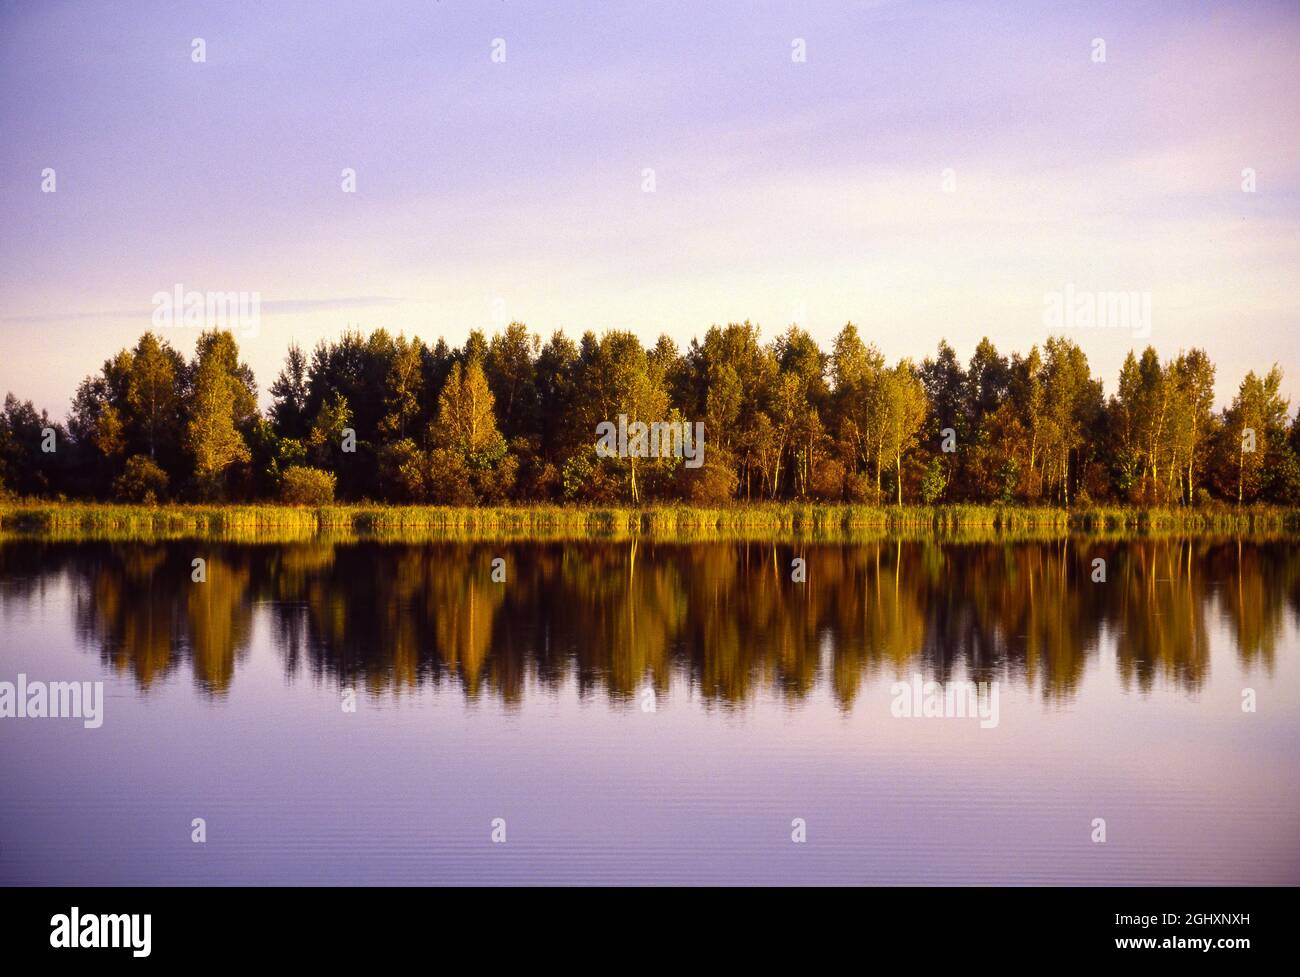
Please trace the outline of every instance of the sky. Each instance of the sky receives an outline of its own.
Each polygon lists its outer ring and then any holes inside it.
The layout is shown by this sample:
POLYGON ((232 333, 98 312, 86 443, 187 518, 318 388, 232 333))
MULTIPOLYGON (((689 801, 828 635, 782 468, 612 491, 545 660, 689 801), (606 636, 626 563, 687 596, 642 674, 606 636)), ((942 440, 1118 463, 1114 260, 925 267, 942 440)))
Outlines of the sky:
MULTIPOLYGON (((1152 343, 1165 359, 1198 345, 1218 364, 1218 401, 1226 403, 1247 370, 1282 366, 1285 394, 1300 405, 1300 315, 1292 292, 1300 259, 1300 5, 1215 3, 557 2, 104 3, 0 1, 0 393, 11 391, 62 419, 78 382, 151 326, 155 294, 176 289, 258 294, 261 319, 235 331, 265 396, 292 340, 307 348, 352 326, 459 342, 518 319, 542 335, 631 328, 648 344, 665 332, 683 347, 713 324, 750 319, 770 338, 797 322, 826 347, 849 320, 890 359, 926 357, 946 337, 964 361, 986 334, 1003 352, 1024 350, 1062 332, 1080 344, 1110 394, 1125 353, 1152 343), (1056 296, 1102 301, 1121 292, 1149 299, 1150 320, 1058 324, 1045 313, 1056 296), (343 191, 345 168, 355 173, 355 192, 343 191)), ((179 323, 159 331, 188 357, 199 328, 179 323)))

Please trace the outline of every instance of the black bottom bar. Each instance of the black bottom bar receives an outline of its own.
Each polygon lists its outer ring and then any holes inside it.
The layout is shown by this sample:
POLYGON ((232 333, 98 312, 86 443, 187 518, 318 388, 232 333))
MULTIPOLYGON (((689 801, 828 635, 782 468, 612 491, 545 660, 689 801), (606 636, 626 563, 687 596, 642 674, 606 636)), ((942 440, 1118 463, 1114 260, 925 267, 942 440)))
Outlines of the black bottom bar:
POLYGON ((709 947, 724 958, 767 960, 806 953, 810 959, 847 952, 864 963, 908 956, 926 969, 939 957, 975 965, 999 962, 1132 961, 1231 966, 1286 951, 1295 936, 1283 937, 1295 890, 1280 888, 1093 888, 679 889, 461 889, 151 888, 15 889, 1 889, 0 951, 7 962, 71 963, 94 967, 277 962, 373 965, 407 960, 444 949, 463 961, 463 954, 479 955, 496 970, 513 957, 531 966, 569 956, 576 962, 665 961, 709 947), (117 942, 117 947, 55 945, 117 942))

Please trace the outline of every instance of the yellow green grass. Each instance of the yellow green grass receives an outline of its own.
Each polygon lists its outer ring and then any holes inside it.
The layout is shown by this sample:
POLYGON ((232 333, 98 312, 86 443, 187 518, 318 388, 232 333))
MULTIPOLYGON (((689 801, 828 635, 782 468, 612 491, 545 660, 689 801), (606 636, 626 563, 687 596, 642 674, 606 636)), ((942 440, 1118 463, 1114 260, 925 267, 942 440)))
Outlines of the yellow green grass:
POLYGON ((0 538, 18 536, 51 539, 132 539, 209 538, 236 541, 276 542, 318 538, 410 540, 435 539, 622 539, 639 537, 668 540, 753 539, 869 540, 882 538, 1005 539, 1048 539, 1076 535, 1240 535, 1285 537, 1300 536, 1300 510, 1269 508, 1156 509, 963 506, 880 508, 854 505, 746 504, 715 508, 664 506, 642 508, 535 506, 469 508, 371 505, 304 507, 259 504, 142 506, 74 503, 0 502, 0 538))

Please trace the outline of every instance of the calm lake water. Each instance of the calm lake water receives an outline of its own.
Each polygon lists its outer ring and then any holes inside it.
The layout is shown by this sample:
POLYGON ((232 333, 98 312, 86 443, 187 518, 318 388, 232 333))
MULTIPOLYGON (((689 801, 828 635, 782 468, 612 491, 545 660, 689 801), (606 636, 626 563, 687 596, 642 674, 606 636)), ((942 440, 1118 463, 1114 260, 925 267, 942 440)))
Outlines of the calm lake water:
POLYGON ((271 545, 11 542, 0 545, 0 681, 103 681, 103 725, 90 730, 78 719, 0 718, 0 883, 975 883, 1300 883, 1300 548, 1286 542, 1073 540, 1039 544, 484 543, 271 545), (898 682, 983 683, 980 717, 899 717, 898 682), (206 844, 191 841, 193 818, 206 820, 206 844), (207 582, 191 581, 194 558, 206 559, 207 582), (806 582, 791 581, 793 559, 806 561, 806 582), (1106 560, 1106 582, 1092 581, 1094 559, 1106 560), (1105 819, 1106 843, 1093 843, 1095 818, 1105 819), (496 818, 505 819, 505 844, 492 842, 496 818), (492 580, 494 558, 504 559, 505 583, 492 580))

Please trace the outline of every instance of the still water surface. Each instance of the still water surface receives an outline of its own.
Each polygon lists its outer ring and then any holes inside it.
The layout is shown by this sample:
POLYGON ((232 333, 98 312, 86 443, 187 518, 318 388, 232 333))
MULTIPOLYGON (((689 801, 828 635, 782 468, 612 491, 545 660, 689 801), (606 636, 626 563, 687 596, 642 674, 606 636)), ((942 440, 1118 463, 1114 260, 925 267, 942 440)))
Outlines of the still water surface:
POLYGON ((104 681, 104 723, 95 730, 74 719, 0 719, 0 883, 682 883, 1300 883, 1300 549, 1287 542, 1073 540, 1007 544, 534 543, 288 544, 8 542, 0 546, 0 681, 104 681), (922 680, 996 682, 998 724, 984 728, 978 718, 896 718, 893 683, 922 680), (207 583, 191 582, 193 558, 207 559, 207 583), (206 820, 207 843, 191 842, 193 818, 206 820), (791 582, 793 558, 806 560, 806 583, 791 582), (495 818, 506 819, 506 844, 491 842, 495 818), (1092 842, 1094 818, 1106 819, 1106 844, 1092 842), (794 818, 806 823, 806 843, 791 842, 794 818), (1095 558, 1106 559, 1106 582, 1092 582, 1095 558), (505 559, 505 583, 491 579, 496 557, 505 559), (1256 712, 1242 711, 1245 690, 1254 690, 1256 712), (346 690, 355 690, 356 712, 343 711, 346 690))

